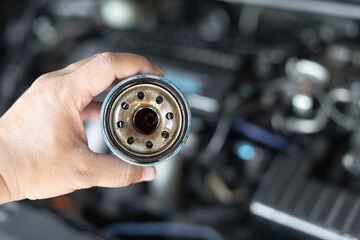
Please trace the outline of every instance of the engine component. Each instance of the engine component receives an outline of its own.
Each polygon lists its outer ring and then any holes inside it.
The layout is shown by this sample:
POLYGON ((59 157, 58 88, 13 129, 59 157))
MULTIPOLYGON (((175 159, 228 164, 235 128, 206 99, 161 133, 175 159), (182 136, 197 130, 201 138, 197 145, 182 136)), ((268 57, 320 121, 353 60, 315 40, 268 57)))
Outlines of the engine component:
POLYGON ((103 136, 106 143, 112 152, 120 158, 132 164, 139 165, 154 165, 169 159, 175 155, 182 147, 190 134, 191 116, 190 109, 184 96, 177 87, 167 80, 159 76, 143 74, 130 77, 126 79, 114 87, 106 97, 101 110, 101 127, 103 136))
POLYGON ((47 209, 40 209, 23 202, 10 202, 12 203, 7 203, 0 206, 0 239, 14 240, 17 239, 51 239, 56 240, 67 239, 90 240, 105 240, 102 237, 92 232, 81 230, 64 221, 58 214, 55 214, 47 209), (20 228, 22 229, 21 231, 17 230, 20 228))
POLYGON ((304 134, 312 134, 320 131, 327 125, 330 113, 324 109, 322 102, 320 102, 322 108, 315 110, 314 107, 314 102, 315 98, 319 98, 319 92, 322 91, 324 86, 328 85, 330 77, 328 70, 324 67, 316 62, 303 59, 290 58, 286 64, 286 70, 287 76, 285 79, 291 80, 294 84, 289 84, 288 87, 283 89, 285 97, 291 96, 291 103, 293 112, 296 115, 283 115, 285 114, 276 110, 272 116, 272 124, 274 128, 286 132, 290 132, 304 134))
MULTIPOLYGON (((265 174, 256 193, 250 205, 250 211, 257 216, 282 225, 320 239, 332 240, 346 240, 359 239, 360 233, 359 234, 360 219, 358 214, 360 207, 360 200, 359 196, 350 191, 338 188, 335 184, 320 181, 315 178, 309 178, 307 177, 311 167, 309 162, 300 157, 296 158, 291 158, 285 155, 279 155, 265 174)), ((308 240, 308 236, 303 238, 308 240)))
POLYGON ((286 71, 288 75, 298 82, 302 80, 305 77, 316 83, 320 85, 324 85, 328 84, 330 77, 328 70, 323 66, 316 62, 303 59, 290 58, 287 62, 286 65, 286 71))
POLYGON ((360 132, 357 128, 357 130, 353 131, 352 135, 350 139, 350 143, 348 148, 347 150, 342 157, 341 162, 342 165, 345 170, 353 177, 357 180, 358 183, 358 179, 360 175, 360 160, 359 155, 360 157, 360 151, 358 147, 360 145, 358 145, 360 141, 360 132))

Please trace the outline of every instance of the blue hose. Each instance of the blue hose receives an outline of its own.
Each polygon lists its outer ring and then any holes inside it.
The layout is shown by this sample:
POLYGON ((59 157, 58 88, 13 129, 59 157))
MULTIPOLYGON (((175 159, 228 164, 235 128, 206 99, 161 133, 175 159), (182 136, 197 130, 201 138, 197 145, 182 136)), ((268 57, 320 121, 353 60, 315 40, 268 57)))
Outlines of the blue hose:
POLYGON ((242 134, 247 137, 255 141, 263 144, 271 148, 283 151, 285 151, 292 145, 292 141, 286 138, 271 132, 245 120, 241 118, 239 118, 234 121, 233 125, 233 129, 237 132, 242 134))
POLYGON ((214 229, 207 226, 193 224, 172 222, 130 222, 128 223, 120 223, 112 224, 103 228, 102 231, 103 234, 108 237, 114 236, 125 237, 137 237, 141 238, 150 237, 175 238, 184 239, 192 239, 215 240, 223 240, 224 238, 219 232, 214 229))

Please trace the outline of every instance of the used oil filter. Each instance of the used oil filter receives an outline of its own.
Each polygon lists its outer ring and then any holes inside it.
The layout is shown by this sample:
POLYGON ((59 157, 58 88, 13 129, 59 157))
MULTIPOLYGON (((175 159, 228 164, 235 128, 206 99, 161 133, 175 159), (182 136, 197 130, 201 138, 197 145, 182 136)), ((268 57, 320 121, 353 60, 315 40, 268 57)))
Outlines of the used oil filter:
POLYGON ((144 166, 153 165, 163 162, 171 158, 183 147, 190 133, 191 119, 191 115, 189 106, 184 96, 176 86, 164 78, 154 75, 143 74, 130 77, 122 81, 113 88, 106 97, 102 106, 100 121, 102 134, 106 144, 114 154, 123 160, 132 164, 144 166))

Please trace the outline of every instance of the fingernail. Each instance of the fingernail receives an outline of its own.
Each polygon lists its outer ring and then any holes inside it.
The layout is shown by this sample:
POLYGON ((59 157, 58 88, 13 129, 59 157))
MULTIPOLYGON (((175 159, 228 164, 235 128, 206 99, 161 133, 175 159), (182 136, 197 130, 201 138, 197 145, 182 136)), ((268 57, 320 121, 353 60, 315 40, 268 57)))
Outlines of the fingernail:
POLYGON ((144 167, 140 181, 150 181, 154 179, 156 174, 156 171, 154 167, 144 167))
POLYGON ((164 76, 164 74, 163 70, 156 66, 155 67, 158 71, 160 76, 164 76))

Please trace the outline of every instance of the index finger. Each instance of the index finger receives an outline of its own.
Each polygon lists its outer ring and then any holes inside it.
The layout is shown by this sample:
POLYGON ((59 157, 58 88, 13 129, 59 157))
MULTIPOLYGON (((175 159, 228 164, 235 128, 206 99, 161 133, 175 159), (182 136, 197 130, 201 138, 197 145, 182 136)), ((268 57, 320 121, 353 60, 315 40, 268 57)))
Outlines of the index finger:
POLYGON ((88 62, 75 71, 69 74, 71 79, 74 92, 74 97, 78 104, 80 112, 86 105, 88 105, 94 97, 109 87, 115 79, 121 79, 138 74, 149 74, 162 75, 162 72, 148 60, 144 57, 138 55, 126 53, 116 53, 106 52, 99 55, 88 62))

